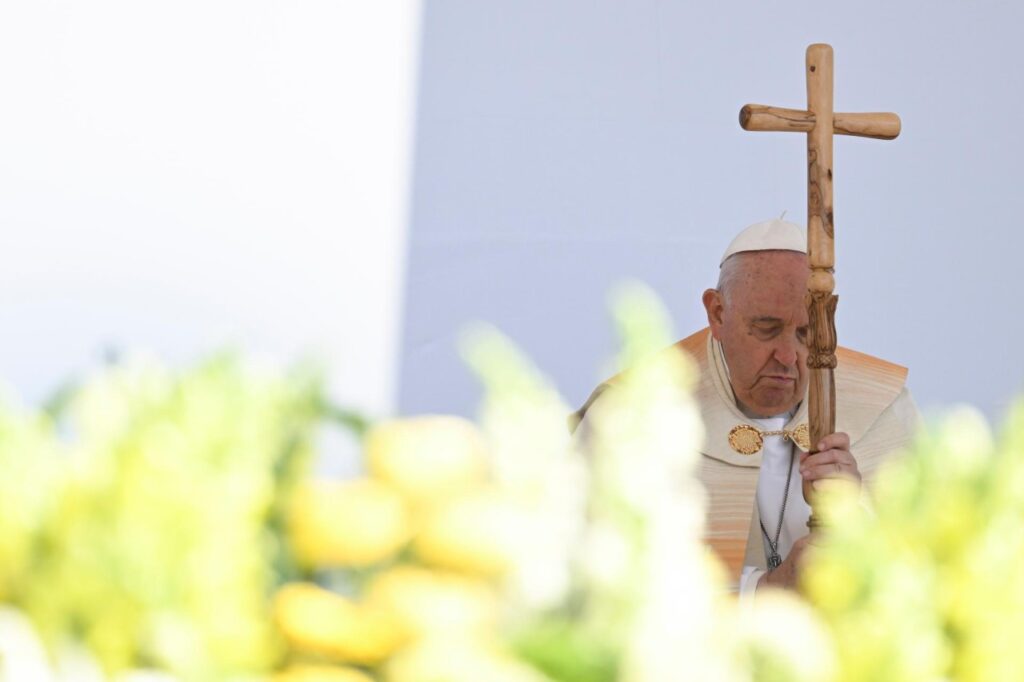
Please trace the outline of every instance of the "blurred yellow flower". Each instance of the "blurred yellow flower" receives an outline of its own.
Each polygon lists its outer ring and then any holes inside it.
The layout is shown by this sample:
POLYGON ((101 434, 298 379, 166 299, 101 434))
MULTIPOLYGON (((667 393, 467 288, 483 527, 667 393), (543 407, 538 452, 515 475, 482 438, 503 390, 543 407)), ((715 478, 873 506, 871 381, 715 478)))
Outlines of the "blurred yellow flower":
POLYGON ((376 575, 367 586, 365 594, 366 603, 381 607, 395 614, 402 623, 405 631, 415 637, 457 632, 480 632, 493 630, 497 619, 498 601, 494 588, 482 581, 410 566, 401 566, 376 575))
POLYGON ((405 638, 401 623, 386 610, 372 606, 356 604, 342 596, 309 583, 295 583, 284 586, 275 596, 274 605, 275 618, 286 638, 298 649, 323 654, 340 661, 364 665, 375 665, 384 660, 402 644, 405 638))
POLYGON ((427 517, 414 542, 415 551, 422 560, 430 565, 489 576, 499 575, 511 566, 518 552, 529 543, 528 533, 530 526, 527 510, 508 497, 493 489, 487 489, 458 497, 439 507, 427 517))
POLYGON ((487 455, 483 440, 476 427, 465 419, 449 416, 423 416, 382 422, 369 431, 365 440, 365 452, 368 469, 375 478, 390 483, 416 503, 432 503, 462 492, 485 481, 487 471, 487 455))
POLYGON ((446 638, 428 638, 404 649, 391 659, 385 667, 383 680, 390 682, 548 682, 548 678, 531 667, 510 656, 486 639, 462 637, 446 638))
POLYGON ((303 664, 305 665, 294 665, 272 677, 270 682, 373 682, 373 678, 359 670, 352 668, 321 665, 303 664))
POLYGON ((289 517, 290 537, 298 559, 306 565, 323 566, 366 566, 383 560, 394 554, 408 539, 411 533, 409 513, 401 495, 389 485, 370 479, 360 479, 349 481, 315 481, 298 490, 294 497, 289 517))

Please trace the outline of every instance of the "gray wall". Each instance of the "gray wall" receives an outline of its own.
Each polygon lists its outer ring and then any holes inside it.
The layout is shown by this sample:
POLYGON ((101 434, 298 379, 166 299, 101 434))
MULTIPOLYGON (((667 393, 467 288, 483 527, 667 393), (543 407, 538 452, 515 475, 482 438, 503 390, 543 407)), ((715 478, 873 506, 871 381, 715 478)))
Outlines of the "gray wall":
POLYGON ((704 325, 699 293, 716 279, 718 256, 736 230, 780 213, 803 223, 806 214, 804 140, 796 134, 743 133, 735 118, 746 101, 801 108, 805 105, 804 48, 815 41, 835 47, 837 111, 898 111, 905 130, 896 142, 837 138, 835 148, 838 322, 841 343, 910 366, 910 387, 926 410, 965 400, 998 417, 1024 378, 1017 346, 1023 330, 1019 265, 1024 246, 1019 161, 1024 155, 1024 135, 1016 119, 1023 105, 1024 53, 1017 47, 1024 13, 1015 2, 863 2, 854 4, 672 1, 426 0, 399 400, 401 411, 473 413, 480 389, 456 355, 458 329, 474 318, 492 321, 519 342, 575 404, 584 400, 614 349, 605 296, 612 283, 637 276, 652 285, 671 308, 680 336, 704 325))

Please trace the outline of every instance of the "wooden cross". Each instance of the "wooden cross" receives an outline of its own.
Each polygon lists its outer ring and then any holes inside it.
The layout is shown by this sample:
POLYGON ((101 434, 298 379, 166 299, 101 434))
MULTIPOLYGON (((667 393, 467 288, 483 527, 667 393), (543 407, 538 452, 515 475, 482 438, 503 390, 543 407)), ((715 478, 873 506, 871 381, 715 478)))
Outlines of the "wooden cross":
MULTIPOLYGON (((825 436, 835 432, 835 389, 833 371, 836 365, 835 353, 837 340, 834 318, 837 300, 834 294, 834 220, 832 200, 833 176, 833 133, 891 140, 898 136, 902 124, 895 113, 864 113, 846 114, 833 112, 833 50, 828 44, 812 44, 806 50, 807 110, 794 110, 747 103, 740 111, 740 124, 747 131, 791 131, 807 133, 808 188, 807 249, 811 272, 808 282, 807 304, 809 317, 808 353, 809 385, 808 392, 809 426, 812 449, 825 436)), ((804 498, 811 503, 811 485, 805 481, 803 488, 804 498)), ((814 526, 816 517, 813 513, 809 525, 814 526)))

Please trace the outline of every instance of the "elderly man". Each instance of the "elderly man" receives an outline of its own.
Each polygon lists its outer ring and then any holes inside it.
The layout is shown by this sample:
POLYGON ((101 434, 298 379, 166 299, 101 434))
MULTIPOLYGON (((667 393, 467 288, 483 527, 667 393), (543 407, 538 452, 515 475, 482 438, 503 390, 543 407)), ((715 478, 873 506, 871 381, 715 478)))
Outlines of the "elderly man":
MULTIPOLYGON (((835 375, 837 402, 837 431, 815 445, 809 456, 806 395, 808 378, 806 341, 808 321, 805 297, 809 269, 804 230, 793 223, 776 220, 754 224, 736 236, 721 259, 718 287, 702 294, 709 326, 675 344, 695 358, 700 374, 696 395, 707 431, 698 474, 709 496, 707 541, 727 566, 741 594, 750 595, 762 585, 793 587, 808 538, 809 507, 801 494, 802 482, 833 478, 868 480, 885 456, 910 442, 919 417, 905 384, 906 368, 840 347, 835 375)), ((598 387, 574 418, 578 424, 601 393, 615 383, 614 378, 598 387)))

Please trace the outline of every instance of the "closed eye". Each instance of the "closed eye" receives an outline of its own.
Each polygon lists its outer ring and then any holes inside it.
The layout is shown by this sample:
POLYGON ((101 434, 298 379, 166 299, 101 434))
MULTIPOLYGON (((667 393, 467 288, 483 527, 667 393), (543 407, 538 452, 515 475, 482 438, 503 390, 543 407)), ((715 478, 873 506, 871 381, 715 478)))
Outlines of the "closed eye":
POLYGON ((776 325, 754 325, 752 328, 754 333, 758 338, 765 339, 769 339, 778 335, 783 327, 776 325))

